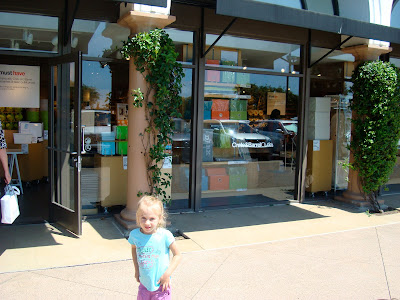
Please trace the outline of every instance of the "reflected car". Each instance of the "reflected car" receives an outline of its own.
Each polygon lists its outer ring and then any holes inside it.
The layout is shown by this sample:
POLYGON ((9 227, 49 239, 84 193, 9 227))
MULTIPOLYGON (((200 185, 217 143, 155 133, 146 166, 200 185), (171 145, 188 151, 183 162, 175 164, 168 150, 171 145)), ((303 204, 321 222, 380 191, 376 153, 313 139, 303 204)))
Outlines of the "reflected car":
POLYGON ((286 151, 294 151, 296 146, 297 126, 297 121, 293 120, 258 120, 254 121, 250 124, 256 132, 270 138, 274 144, 273 151, 273 155, 280 157, 284 156, 285 146, 286 144, 286 151))
MULTIPOLYGON (((268 137, 259 133, 249 125, 249 121, 245 120, 222 120, 212 119, 210 120, 204 120, 203 143, 203 152, 206 150, 207 154, 203 153, 203 161, 245 160, 250 160, 254 159, 263 160, 270 160, 272 157, 272 151, 274 147, 272 140, 268 137)), ((173 142, 172 149, 173 163, 190 163, 190 121, 186 121, 182 119, 174 119, 175 128, 172 137, 173 142)))
MULTIPOLYGON (((211 129, 213 130, 213 146, 218 148, 235 150, 233 152, 238 159, 247 159, 270 160, 272 155, 272 150, 274 146, 270 137, 260 134, 249 125, 249 121, 245 120, 222 120, 213 119, 204 121, 204 130, 211 129)), ((234 157, 219 157, 214 154, 214 160, 229 160, 234 157)))

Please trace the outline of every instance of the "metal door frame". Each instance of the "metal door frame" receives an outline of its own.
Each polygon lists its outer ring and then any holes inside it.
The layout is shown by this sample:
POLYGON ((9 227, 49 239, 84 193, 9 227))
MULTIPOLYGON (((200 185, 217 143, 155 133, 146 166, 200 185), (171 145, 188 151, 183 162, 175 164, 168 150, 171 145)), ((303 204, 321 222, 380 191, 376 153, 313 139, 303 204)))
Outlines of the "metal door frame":
POLYGON ((81 151, 82 146, 81 133, 81 97, 82 75, 82 52, 65 55, 49 60, 50 78, 49 125, 49 149, 50 175, 51 193, 50 212, 51 220, 61 225, 78 236, 82 234, 82 223, 81 200, 80 193, 81 187, 80 183, 81 171, 81 151), (74 120, 73 133, 74 147, 73 151, 64 150, 55 146, 56 136, 58 133, 56 126, 61 127, 55 121, 55 101, 61 101, 62 104, 64 98, 70 94, 69 88, 70 72, 61 66, 70 63, 75 63, 74 78, 74 89, 73 102, 74 120), (73 195, 73 209, 67 207, 62 205, 62 182, 61 178, 62 170, 56 166, 56 157, 62 154, 69 154, 73 168, 73 182, 74 186, 73 195), (54 89, 55 85, 55 76, 57 76, 57 94, 54 89), (57 74, 54 74, 54 66, 58 66, 57 74))

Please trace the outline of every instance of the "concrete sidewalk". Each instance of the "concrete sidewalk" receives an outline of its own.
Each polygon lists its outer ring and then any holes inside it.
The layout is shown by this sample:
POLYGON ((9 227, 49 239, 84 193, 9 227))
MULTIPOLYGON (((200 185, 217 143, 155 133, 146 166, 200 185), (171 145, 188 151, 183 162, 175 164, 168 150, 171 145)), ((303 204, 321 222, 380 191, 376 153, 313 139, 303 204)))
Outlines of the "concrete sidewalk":
MULTIPOLYGON (((188 239, 178 238, 177 243, 183 254, 183 261, 173 276, 173 299, 375 299, 400 299, 400 282, 397 278, 400 274, 400 213, 387 213, 383 215, 369 215, 353 207, 331 201, 268 207, 258 207, 210 211, 201 213, 171 215, 172 230, 177 229, 188 239)), ((137 287, 133 274, 133 265, 130 258, 130 247, 119 228, 111 218, 86 220, 83 225, 84 232, 82 238, 77 238, 50 224, 0 227, 0 299, 18 299, 22 297, 30 299, 107 299, 111 297, 122 299, 135 299, 137 287), (22 232, 29 233, 21 241, 22 232)))

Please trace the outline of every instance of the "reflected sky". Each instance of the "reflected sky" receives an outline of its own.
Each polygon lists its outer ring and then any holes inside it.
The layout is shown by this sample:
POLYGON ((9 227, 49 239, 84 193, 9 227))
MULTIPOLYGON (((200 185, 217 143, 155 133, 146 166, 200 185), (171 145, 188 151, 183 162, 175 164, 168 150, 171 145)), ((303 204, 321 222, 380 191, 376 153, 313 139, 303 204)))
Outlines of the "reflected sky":
POLYGON ((106 98, 107 100, 107 94, 111 92, 111 83, 112 83, 110 70, 108 65, 102 68, 100 62, 88 61, 84 61, 82 68, 82 75, 83 85, 85 85, 94 88, 100 94, 99 103, 98 103, 100 108, 104 108, 107 103, 106 98))

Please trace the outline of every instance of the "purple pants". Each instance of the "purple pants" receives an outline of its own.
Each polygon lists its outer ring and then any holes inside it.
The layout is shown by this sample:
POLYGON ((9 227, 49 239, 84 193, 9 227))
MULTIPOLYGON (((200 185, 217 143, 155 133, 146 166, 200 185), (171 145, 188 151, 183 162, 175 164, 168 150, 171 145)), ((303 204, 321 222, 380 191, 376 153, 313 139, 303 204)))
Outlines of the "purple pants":
POLYGON ((152 292, 147 290, 141 283, 139 286, 137 300, 171 300, 171 289, 169 288, 163 292, 162 290, 162 286, 157 290, 152 292))

